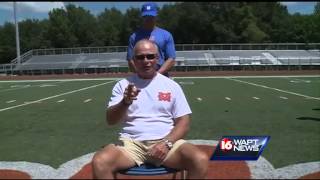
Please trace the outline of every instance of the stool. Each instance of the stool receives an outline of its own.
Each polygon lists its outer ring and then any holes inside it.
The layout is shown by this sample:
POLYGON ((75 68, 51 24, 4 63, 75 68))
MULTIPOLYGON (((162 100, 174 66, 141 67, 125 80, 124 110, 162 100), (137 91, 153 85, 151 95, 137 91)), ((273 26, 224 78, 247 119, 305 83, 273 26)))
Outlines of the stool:
POLYGON ((177 178, 176 177, 176 173, 181 172, 181 175, 182 179, 186 179, 185 178, 184 170, 179 170, 163 166, 157 167, 153 165, 149 164, 143 164, 140 166, 135 166, 131 168, 123 170, 120 170, 119 173, 124 175, 143 176, 163 175, 165 174, 174 173, 173 179, 177 178))

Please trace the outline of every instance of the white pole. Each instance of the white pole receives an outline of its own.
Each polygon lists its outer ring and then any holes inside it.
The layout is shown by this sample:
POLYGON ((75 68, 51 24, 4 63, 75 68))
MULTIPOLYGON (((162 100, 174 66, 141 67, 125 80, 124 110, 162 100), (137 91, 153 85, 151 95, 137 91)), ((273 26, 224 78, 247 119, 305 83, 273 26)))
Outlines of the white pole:
POLYGON ((19 41, 20 43, 19 38, 19 29, 17 20, 16 15, 16 1, 14 1, 14 19, 15 23, 16 37, 16 43, 17 59, 17 63, 19 67, 21 63, 20 54, 20 45, 19 41))

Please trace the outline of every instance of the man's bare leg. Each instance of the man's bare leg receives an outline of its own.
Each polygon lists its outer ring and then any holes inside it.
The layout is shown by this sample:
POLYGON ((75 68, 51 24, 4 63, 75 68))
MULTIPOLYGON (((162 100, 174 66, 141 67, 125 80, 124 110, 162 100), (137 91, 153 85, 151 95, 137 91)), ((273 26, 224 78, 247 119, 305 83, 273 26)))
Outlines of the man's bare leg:
POLYGON ((188 172, 187 175, 187 179, 205 179, 205 178, 207 174, 209 158, 206 153, 205 153, 199 149, 199 148, 192 144, 188 143, 184 143, 162 164, 168 167, 186 170, 188 172))
POLYGON ((112 144, 109 144, 109 145, 105 147, 94 155, 92 162, 93 178, 96 179, 114 179, 114 173, 121 169, 126 169, 135 166, 135 162, 123 153, 119 148, 112 144))

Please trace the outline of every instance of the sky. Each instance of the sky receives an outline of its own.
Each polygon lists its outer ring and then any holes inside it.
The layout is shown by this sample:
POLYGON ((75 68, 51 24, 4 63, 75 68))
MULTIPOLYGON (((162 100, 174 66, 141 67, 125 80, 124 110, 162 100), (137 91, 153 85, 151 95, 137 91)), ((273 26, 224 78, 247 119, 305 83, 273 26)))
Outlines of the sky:
MULTIPOLYGON (((63 8, 69 3, 76 4, 74 5, 80 6, 88 10, 93 14, 96 15, 104 11, 105 7, 109 9, 113 7, 118 8, 121 12, 125 13, 126 9, 132 7, 136 8, 140 8, 144 1, 138 2, 101 2, 103 1, 97 2, 51 2, 30 2, 22 1, 17 3, 17 18, 19 22, 26 19, 37 19, 41 20, 48 17, 48 12, 55 8, 63 8)), ((288 11, 292 14, 294 13, 309 14, 313 13, 315 2, 310 2, 312 1, 307 2, 303 1, 297 2, 298 1, 293 2, 289 2, 281 2, 282 4, 287 6, 288 11)), ((13 2, 0 2, 0 25, 3 25, 6 21, 10 22, 14 22, 13 7, 13 2)), ((168 1, 166 2, 156 2, 160 8, 165 4, 173 3, 168 1)))

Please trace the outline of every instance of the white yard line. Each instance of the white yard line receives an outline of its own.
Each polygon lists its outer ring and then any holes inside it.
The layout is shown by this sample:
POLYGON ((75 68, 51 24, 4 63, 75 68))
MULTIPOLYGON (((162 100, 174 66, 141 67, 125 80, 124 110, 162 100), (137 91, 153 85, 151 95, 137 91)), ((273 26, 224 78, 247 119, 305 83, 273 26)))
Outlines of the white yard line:
POLYGON ((83 101, 85 103, 89 102, 93 99, 85 99, 87 100, 83 101))
POLYGON ((261 98, 255 97, 252 98, 258 100, 261 98))
POLYGON ((281 99, 285 99, 285 100, 289 98, 282 96, 280 96, 281 99))
POLYGON ((94 85, 87 87, 71 91, 65 93, 59 94, 52 96, 40 99, 35 101, 27 102, 23 104, 18 105, 5 108, 1 109, 0 108, 0 112, 12 109, 19 107, 25 106, 31 104, 38 103, 38 102, 54 98, 69 94, 70 94, 81 91, 93 88, 107 84, 114 82, 115 81, 111 81, 103 83, 102 83, 95 85, 94 85))
MULTIPOLYGON (((0 92, 3 92, 16 90, 28 88, 33 87, 39 87, 37 86, 41 87, 43 84, 39 85, 26 85, 22 87, 13 88, 0 90, 0 92)), ((51 83, 53 84, 64 83, 62 80, 61 82, 51 83)))
POLYGON ((228 78, 226 78, 226 79, 238 82, 247 84, 255 86, 264 88, 273 90, 286 93, 289 94, 298 96, 307 98, 316 100, 320 100, 320 98, 316 97, 309 96, 293 92, 279 89, 271 87, 270 87, 263 85, 258 84, 249 82, 236 79, 228 78))
POLYGON ((26 87, 13 88, 0 90, 0 92, 3 92, 16 90, 23 89, 31 87, 32 86, 24 86, 26 87))
POLYGON ((17 100, 9 100, 11 101, 6 101, 6 103, 12 103, 16 101, 17 100))
POLYGON ((15 82, 19 83, 26 82, 46 82, 59 81, 63 82, 74 81, 97 81, 104 80, 102 81, 109 80, 113 80, 111 81, 123 79, 121 78, 94 78, 94 79, 89 78, 87 79, 56 79, 40 80, 7 80, 1 81, 0 79, 0 83, 5 82, 3 83, 10 82, 15 82))
POLYGON ((299 79, 291 77, 288 77, 288 79, 292 79, 292 80, 300 82, 308 83, 312 82, 309 80, 299 79))
POLYGON ((226 97, 225 98, 225 99, 230 101, 231 99, 232 98, 226 97))
POLYGON ((66 101, 63 99, 58 101, 56 102, 59 103, 66 101))

